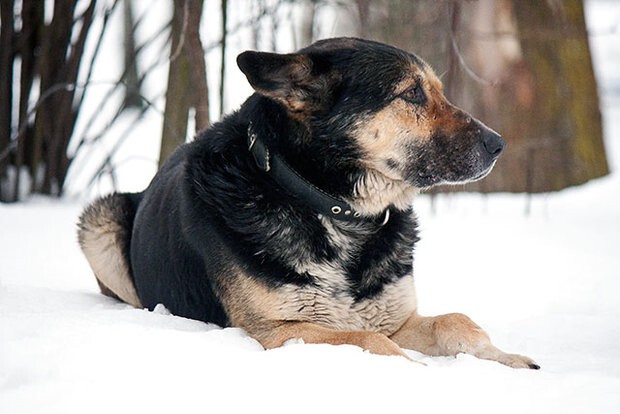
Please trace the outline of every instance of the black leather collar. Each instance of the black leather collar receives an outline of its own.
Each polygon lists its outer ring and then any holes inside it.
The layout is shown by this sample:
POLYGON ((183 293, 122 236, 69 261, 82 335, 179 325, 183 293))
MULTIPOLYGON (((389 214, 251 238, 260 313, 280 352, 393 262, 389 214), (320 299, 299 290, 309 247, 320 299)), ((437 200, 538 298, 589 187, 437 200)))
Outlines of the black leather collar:
MULTIPOLYGON (((311 208, 323 216, 347 222, 368 221, 369 217, 364 217, 346 202, 331 195, 312 184, 297 172, 278 154, 269 149, 254 130, 250 122, 247 133, 248 139, 248 149, 252 154, 257 165, 262 171, 269 173, 276 182, 291 194, 304 202, 311 208)), ((380 216, 371 218, 372 221, 379 221, 382 225, 386 224, 390 216, 390 210, 386 209, 380 216)))

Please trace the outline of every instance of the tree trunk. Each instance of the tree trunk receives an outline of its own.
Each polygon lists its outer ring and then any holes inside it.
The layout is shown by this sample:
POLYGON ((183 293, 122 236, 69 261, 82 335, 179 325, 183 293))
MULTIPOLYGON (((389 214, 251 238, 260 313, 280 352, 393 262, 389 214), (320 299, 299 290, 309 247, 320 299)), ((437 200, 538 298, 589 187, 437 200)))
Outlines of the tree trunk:
POLYGON ((3 76, 0 76, 0 202, 14 201, 14 197, 10 190, 11 184, 9 180, 9 171, 11 148, 12 104, 13 100, 13 91, 12 86, 13 82, 14 24, 14 18, 13 14, 14 0, 8 0, 0 2, 0 72, 3 76))
POLYGON ((123 41, 124 57, 125 77, 124 81, 125 89, 125 94, 123 108, 134 108, 141 109, 145 106, 141 96, 141 84, 142 80, 138 73, 136 45, 135 39, 134 16, 132 4, 132 0, 123 0, 123 41))
POLYGON ((186 142, 188 119, 190 108, 195 108, 196 118, 196 132, 205 128, 209 125, 209 111, 204 52, 199 36, 199 30, 203 7, 203 0, 175 0, 171 32, 171 52, 162 137, 159 162, 160 166, 177 147, 186 142))
POLYGON ((298 49, 305 47, 311 44, 314 40, 314 31, 316 14, 318 5, 317 4, 317 0, 304 0, 301 5, 303 9, 302 21, 300 22, 299 39, 298 44, 295 45, 295 48, 298 49))
MULTIPOLYGON (((495 14, 508 13, 514 16, 518 33, 518 53, 504 63, 504 73, 500 73, 495 85, 483 87, 472 93, 478 103, 473 105, 474 112, 503 134, 507 141, 507 150, 500 159, 493 173, 483 181, 466 186, 466 190, 523 192, 532 193, 555 191, 606 175, 609 171, 604 148, 598 95, 586 31, 582 0, 569 0, 562 2, 519 2, 512 0, 512 4, 491 2, 495 7, 495 14)), ((485 62, 496 60, 488 50, 478 54, 478 67, 483 71, 485 62)))
POLYGON ((187 55, 183 52, 185 39, 184 30, 184 25, 188 18, 188 4, 182 1, 174 1, 174 8, 171 32, 171 52, 167 85, 161 144, 159 162, 160 166, 177 147, 186 141, 188 116, 190 105, 189 88, 189 65, 187 55))
POLYGON ((507 141, 507 148, 500 158, 492 174, 483 180, 463 186, 441 188, 436 191, 499 191, 531 193, 553 191, 580 184, 608 173, 603 141, 598 96, 586 31, 582 0, 521 2, 516 0, 442 1, 385 1, 382 18, 370 22, 371 34, 412 51, 428 61, 443 78, 448 98, 501 133, 507 141), (441 59, 436 59, 439 50, 441 59))
POLYGON ((220 67, 220 79, 219 100, 220 98, 219 112, 220 118, 224 115, 225 83, 226 59, 227 38, 228 2, 227 0, 221 0, 222 35, 221 44, 220 67))
POLYGON ((358 28, 357 35, 361 38, 368 38, 370 34, 370 0, 355 0, 355 6, 357 11, 358 21, 358 28))
MULTIPOLYGON (((37 50, 40 43, 40 34, 43 23, 43 16, 44 12, 42 4, 34 0, 23 0, 22 5, 22 31, 20 35, 19 50, 21 61, 19 108, 18 131, 15 139, 17 144, 14 163, 16 171, 21 171, 23 166, 28 166, 32 177, 32 159, 30 152, 32 147, 33 131, 28 124, 28 102, 36 73, 37 50)), ((16 175, 13 192, 16 201, 19 197, 20 189, 24 186, 21 182, 22 173, 16 175)))
POLYGON ((44 175, 42 185, 35 189, 45 194, 60 196, 70 162, 67 152, 67 147, 72 136, 79 107, 74 107, 74 100, 76 96, 76 83, 83 54, 85 42, 93 19, 96 0, 91 0, 81 16, 81 25, 75 24, 74 17, 77 2, 73 0, 56 0, 54 4, 54 11, 51 23, 46 28, 46 34, 43 38, 42 55, 39 65, 39 73, 41 77, 41 90, 43 94, 49 93, 37 112, 35 123, 38 127, 39 138, 36 157, 38 161, 34 166, 33 175, 36 176, 40 163, 44 164, 44 175), (79 30, 73 44, 72 39, 78 27, 79 30))
POLYGON ((10 34, 14 29, 13 23, 15 10, 13 1, 2 2, 2 33, 0 58, 3 83, 0 82, 0 98, 2 102, 0 134, 0 174, 4 182, 0 194, 0 201, 18 201, 21 192, 38 192, 57 196, 61 194, 64 181, 71 160, 67 157, 67 149, 79 110, 73 98, 84 95, 84 88, 75 87, 87 37, 94 15, 96 0, 89 1, 80 16, 74 16, 76 0, 58 0, 54 2, 51 21, 46 25, 44 19, 46 1, 22 0, 21 5, 19 32, 10 34), (15 62, 18 58, 20 62, 19 85, 13 85, 15 62), (26 166, 33 186, 28 188, 20 180, 25 170, 26 166), (10 165, 12 175, 10 182, 5 177, 10 165), (34 97, 39 98, 31 109, 29 102, 34 97), (38 91, 33 91, 32 86, 38 78, 38 91), (34 126, 29 118, 35 112, 34 126), (11 90, 19 91, 14 97, 11 90), (6 90, 7 81, 10 88, 6 90))

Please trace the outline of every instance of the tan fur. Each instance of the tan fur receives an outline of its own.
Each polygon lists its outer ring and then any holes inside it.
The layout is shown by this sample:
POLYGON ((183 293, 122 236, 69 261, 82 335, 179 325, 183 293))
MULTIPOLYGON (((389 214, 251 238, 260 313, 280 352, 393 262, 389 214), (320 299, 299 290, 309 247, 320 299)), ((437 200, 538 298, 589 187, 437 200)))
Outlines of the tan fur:
MULTIPOLYGON (((224 302, 232 325, 242 327, 267 349, 279 347, 290 339, 302 339, 305 343, 349 344, 358 346, 374 354, 403 356, 410 360, 401 348, 412 349, 428 355, 439 356, 453 356, 459 353, 467 353, 483 359, 493 360, 515 368, 529 368, 536 364, 528 357, 503 352, 494 346, 486 333, 466 316, 461 314, 450 314, 433 317, 421 317, 415 311, 415 293, 411 293, 410 315, 403 323, 401 317, 392 311, 400 307, 393 299, 397 297, 397 291, 408 287, 395 285, 391 292, 384 292, 379 297, 354 306, 349 303, 339 304, 333 300, 321 303, 320 288, 313 292, 309 289, 290 286, 270 288, 236 270, 235 275, 228 274, 226 286, 229 292, 224 291, 224 302), (400 321, 398 325, 377 323, 378 319, 400 321), (360 319, 357 315, 365 315, 367 320, 360 319)), ((412 279, 406 282, 413 289, 412 279)))
POLYGON ((102 288, 102 294, 110 291, 121 300, 137 308, 143 307, 138 297, 119 243, 119 235, 126 231, 118 222, 110 210, 99 204, 94 204, 87 209, 81 218, 80 227, 78 234, 80 246, 102 288))
POLYGON ((262 343, 265 348, 270 349, 278 347, 291 338, 301 339, 306 343, 324 343, 334 345, 339 345, 348 344, 357 346, 374 354, 383 355, 401 356, 411 360, 402 350, 399 346, 383 334, 374 332, 362 331, 341 331, 327 328, 316 324, 304 322, 286 322, 276 327, 267 333, 263 338, 262 343))
POLYGON ((370 167, 376 167, 371 160, 393 157, 398 159, 402 152, 402 144, 413 139, 429 139, 432 131, 432 124, 426 120, 423 110, 414 107, 401 99, 393 99, 391 103, 374 114, 370 118, 364 119, 358 123, 355 137, 363 150, 369 157, 370 167))
POLYGON ((531 368, 536 365, 534 361, 527 357, 515 354, 508 354, 500 350, 492 344, 488 335, 466 315, 455 313, 431 317, 422 317, 415 312, 400 329, 389 338, 403 348, 415 350, 428 355, 439 356, 453 356, 459 353, 467 353, 482 359, 493 360, 514 368, 531 368))
POLYGON ((302 339, 305 343, 349 344, 358 346, 374 354, 403 356, 409 359, 400 348, 411 349, 431 356, 453 356, 459 353, 467 353, 483 359, 493 360, 514 368, 530 368, 537 365, 529 358, 521 355, 505 353, 493 345, 485 332, 465 315, 456 313, 432 317, 423 317, 417 314, 412 279, 404 278, 407 282, 395 284, 377 297, 357 304, 350 303, 345 298, 341 304, 336 300, 321 297, 321 286, 314 289, 291 286, 271 288, 237 270, 226 275, 226 289, 223 293, 223 300, 232 325, 242 327, 267 349, 279 347, 289 339, 302 339), (403 321, 401 312, 393 313, 398 309, 403 309, 398 292, 409 288, 409 312, 403 321))
MULTIPOLYGON (((387 355, 397 355, 410 359, 400 348, 383 333, 358 330, 344 330, 336 329, 315 323, 303 321, 303 309, 304 305, 292 299, 290 295, 295 294, 293 290, 288 288, 286 293, 279 289, 270 289, 259 282, 244 275, 238 274, 232 277, 229 273, 227 287, 235 293, 224 292, 226 308, 232 325, 244 328, 250 335, 256 339, 267 349, 277 348, 292 339, 300 339, 307 343, 323 343, 335 345, 348 344, 358 346, 374 354, 387 355), (299 313, 294 310, 300 306, 299 313)), ((346 318, 352 315, 344 313, 340 317, 346 318)), ((340 325, 347 325, 346 321, 340 321, 340 325)), ((307 301, 313 302, 308 296, 307 301)))
MULTIPOLYGON (((428 355, 452 355, 466 353, 517 368, 537 367, 532 360, 524 356, 505 353, 494 346, 485 332, 465 315, 451 314, 429 317, 418 316, 413 275, 406 276, 384 286, 377 295, 357 300, 351 293, 351 286, 341 260, 315 262, 301 254, 297 261, 290 265, 296 273, 312 275, 313 283, 300 286, 295 284, 269 285, 238 267, 233 266, 215 278, 215 291, 232 326, 243 328, 267 349, 279 347, 291 339, 302 339, 305 343, 351 344, 375 354, 409 357, 400 348, 412 349, 428 355)), ((396 171, 395 164, 407 162, 407 149, 413 139, 421 145, 439 131, 449 136, 471 122, 471 118, 445 100, 441 83, 429 66, 412 64, 410 73, 393 89, 394 98, 383 109, 359 119, 353 133, 361 151, 366 174, 356 182, 352 198, 348 201, 359 213, 377 215, 391 205, 405 211, 418 190, 396 171), (428 102, 424 105, 413 105, 398 97, 418 82, 422 82, 428 102)), ((99 201, 87 209, 81 219, 79 235, 80 244, 105 294, 115 296, 136 307, 142 307, 133 284, 120 240, 128 240, 127 229, 118 221, 122 214, 115 214, 113 196, 99 201)), ((323 102, 315 102, 307 91, 327 88, 340 76, 334 72, 312 77, 311 60, 306 56, 295 56, 282 69, 279 77, 289 82, 282 88, 256 91, 284 104, 291 117, 303 123, 316 111, 323 107, 323 102)), ((321 218, 326 236, 342 258, 353 259, 360 254, 360 247, 345 233, 337 222, 321 218)), ((411 260, 410 253, 395 260, 405 263, 411 260)), ((345 45, 353 41, 344 39, 340 42, 345 45)))
POLYGON ((372 299, 355 302, 349 295, 331 296, 330 291, 339 289, 344 282, 344 274, 340 280, 337 273, 322 273, 323 280, 314 286, 305 286, 285 285, 277 288, 269 287, 237 270, 233 270, 225 276, 226 280, 221 289, 222 300, 230 319, 231 325, 242 327, 266 347, 277 346, 271 336, 275 335, 283 341, 297 337, 292 335, 285 338, 285 329, 276 335, 272 331, 285 323, 304 322, 342 332, 355 331, 371 331, 384 336, 394 333, 417 307, 412 277, 406 277, 392 285, 386 286, 384 291, 372 299))
POLYGON ((353 135, 363 152, 363 160, 369 173, 356 183, 354 195, 349 202, 358 212, 373 215, 385 210, 390 204, 400 208, 406 208, 418 191, 398 172, 389 168, 387 160, 391 160, 402 163, 408 162, 405 148, 414 141, 420 144, 431 139, 434 133, 440 131, 449 136, 473 120, 448 102, 443 94, 443 86, 431 68, 426 65, 419 67, 412 63, 411 71, 394 89, 393 95, 397 97, 420 81, 423 85, 428 100, 427 104, 421 107, 409 104, 402 99, 395 98, 386 106, 379 111, 358 121, 353 135))
POLYGON ((367 157, 366 161, 368 167, 376 169, 392 179, 399 179, 385 170, 381 162, 389 158, 399 160, 403 153, 403 145, 412 140, 423 142, 432 138, 433 132, 440 130, 446 132, 451 135, 450 131, 457 131, 472 119, 459 116, 462 112, 448 102, 443 93, 443 86, 429 66, 418 67, 412 64, 410 74, 394 88, 394 97, 398 96, 420 81, 429 102, 421 108, 410 104, 401 99, 395 98, 386 106, 371 116, 361 120, 358 124, 354 135, 367 157))
POLYGON ((426 71, 428 75, 424 79, 425 88, 429 100, 427 107, 426 119, 430 128, 446 135, 450 136, 467 127, 472 121, 472 117, 449 102, 443 94, 443 86, 432 70, 427 67, 426 71))
MULTIPOLYGON (((429 120, 424 110, 413 106, 400 99, 393 99, 390 104, 368 117, 362 119, 357 123, 354 136, 363 152, 363 161, 366 165, 368 173, 356 185, 353 199, 349 200, 356 210, 366 214, 376 214, 382 212, 389 204, 401 209, 408 207, 418 190, 410 184, 396 172, 389 169, 386 164, 387 160, 403 161, 403 147, 412 139, 424 141, 430 139, 435 124, 429 120)), ((398 95, 416 83, 419 78, 430 84, 440 83, 430 68, 428 73, 413 65, 411 74, 398 84, 394 90, 394 96, 398 95)), ((444 99, 440 88, 433 86, 432 90, 441 95, 440 99, 444 99)))
POLYGON ((418 190, 405 181, 398 179, 393 179, 376 170, 369 170, 368 173, 357 182, 354 189, 354 197, 349 202, 355 210, 363 214, 374 215, 384 211, 386 207, 391 205, 399 209, 404 210, 410 206, 414 197, 418 194, 418 190))
POLYGON ((358 124, 354 135, 364 153, 367 169, 368 173, 357 182, 354 191, 354 197, 349 201, 354 208, 364 214, 374 215, 384 210, 387 206, 392 205, 402 209, 408 207, 418 190, 401 177, 386 166, 386 162, 389 158, 399 161, 403 157, 402 145, 412 134, 429 134, 430 130, 409 118, 414 116, 408 113, 406 106, 403 101, 397 99, 368 119, 363 119, 358 124), (411 124, 421 127, 416 131, 412 131, 411 124))

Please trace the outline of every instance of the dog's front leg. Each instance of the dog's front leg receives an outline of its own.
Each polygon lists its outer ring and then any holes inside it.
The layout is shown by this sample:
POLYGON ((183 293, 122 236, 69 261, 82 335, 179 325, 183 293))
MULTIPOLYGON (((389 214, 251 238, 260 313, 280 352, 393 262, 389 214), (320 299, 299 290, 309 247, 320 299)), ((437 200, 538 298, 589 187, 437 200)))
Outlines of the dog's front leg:
POLYGON ((335 345, 349 344, 357 346, 374 354, 383 355, 396 355, 404 357, 411 360, 401 349, 396 343, 389 339, 386 335, 380 333, 365 331, 341 331, 324 327, 313 323, 303 322, 283 322, 266 331, 254 335, 266 349, 276 348, 280 346, 290 339, 301 339, 306 343, 325 343, 335 345))
POLYGON ((467 353, 482 359, 493 360, 514 368, 526 368, 537 369, 541 368, 533 360, 525 356, 505 353, 492 344, 486 332, 465 315, 457 313, 443 315, 432 317, 423 317, 414 313, 397 332, 390 337, 395 343, 404 348, 411 349, 432 356, 454 356, 460 353, 467 353))

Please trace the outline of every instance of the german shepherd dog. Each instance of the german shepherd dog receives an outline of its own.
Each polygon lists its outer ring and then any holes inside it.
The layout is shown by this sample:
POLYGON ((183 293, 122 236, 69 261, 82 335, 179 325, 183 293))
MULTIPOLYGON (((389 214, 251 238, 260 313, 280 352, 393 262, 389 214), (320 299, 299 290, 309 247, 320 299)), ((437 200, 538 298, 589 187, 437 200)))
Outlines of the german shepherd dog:
POLYGON ((255 92, 238 110, 200 134, 194 141, 177 149, 164 164, 147 189, 140 193, 116 193, 99 199, 84 210, 79 223, 79 242, 104 294, 140 308, 152 309, 160 302, 174 314, 224 326, 242 327, 268 350, 296 337, 307 343, 352 344, 376 354, 406 356, 403 348, 434 356, 466 353, 517 368, 540 368, 531 358, 501 351, 491 343, 488 335, 465 315, 456 313, 430 317, 418 315, 412 267, 414 245, 418 239, 416 218, 412 210, 413 197, 421 190, 443 183, 461 183, 479 179, 490 172, 504 146, 502 137, 445 99, 439 79, 422 59, 394 47, 361 39, 341 38, 320 41, 292 55, 245 51, 236 60, 255 92))

